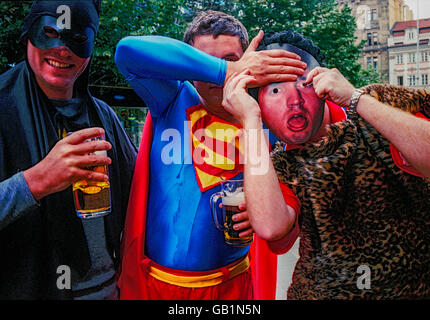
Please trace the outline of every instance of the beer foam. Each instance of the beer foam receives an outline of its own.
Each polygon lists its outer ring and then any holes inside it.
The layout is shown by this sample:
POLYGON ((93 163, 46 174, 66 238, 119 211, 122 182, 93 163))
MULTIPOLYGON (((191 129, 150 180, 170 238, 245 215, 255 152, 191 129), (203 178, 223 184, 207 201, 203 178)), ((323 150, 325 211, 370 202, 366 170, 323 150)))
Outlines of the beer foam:
POLYGON ((244 193, 243 191, 236 191, 238 192, 230 193, 226 192, 226 197, 225 195, 222 199, 223 205, 230 206, 238 206, 243 203, 245 202, 245 198, 244 193))

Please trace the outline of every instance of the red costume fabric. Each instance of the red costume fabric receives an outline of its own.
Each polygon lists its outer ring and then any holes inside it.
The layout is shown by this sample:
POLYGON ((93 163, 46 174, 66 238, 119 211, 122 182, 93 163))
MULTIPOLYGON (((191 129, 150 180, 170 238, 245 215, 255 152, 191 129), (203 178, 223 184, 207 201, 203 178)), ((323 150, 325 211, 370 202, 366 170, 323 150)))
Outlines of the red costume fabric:
MULTIPOLYGON (((393 160, 397 167, 398 167, 402 170, 412 175, 414 175, 422 178, 425 176, 424 175, 420 173, 420 172, 410 165, 408 161, 404 158, 400 151, 392 144, 390 144, 390 149, 393 159, 393 160)), ((417 117, 430 121, 430 119, 420 112, 418 112, 414 115, 417 117)))

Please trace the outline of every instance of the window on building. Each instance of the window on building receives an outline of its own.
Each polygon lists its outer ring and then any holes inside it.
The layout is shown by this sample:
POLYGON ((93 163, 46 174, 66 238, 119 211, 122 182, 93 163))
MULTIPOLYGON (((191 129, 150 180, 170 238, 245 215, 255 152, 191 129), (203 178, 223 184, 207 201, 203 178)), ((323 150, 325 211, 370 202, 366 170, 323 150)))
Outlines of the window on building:
POLYGON ((421 78, 422 80, 421 84, 423 85, 427 85, 429 84, 428 81, 428 74, 422 74, 421 78))
POLYGON ((408 63, 414 63, 416 62, 415 57, 415 53, 409 53, 408 56, 408 63))
POLYGON ((424 62, 428 62, 428 52, 422 52, 421 55, 421 61, 424 62))
POLYGON ((367 33, 367 45, 370 46, 372 45, 372 33, 367 33))
POLYGON ((373 45, 378 45, 378 36, 377 32, 374 32, 373 35, 373 45))
POLYGON ((372 66, 372 57, 367 57, 367 67, 369 70, 372 66))
POLYGON ((373 67, 376 71, 378 68, 378 57, 373 57, 373 67))
POLYGON ((414 32, 413 31, 409 31, 408 34, 408 39, 412 40, 413 38, 414 40, 414 32))
POLYGON ((398 54, 396 57, 397 60, 397 64, 403 64, 403 54, 398 54))
POLYGON ((377 19, 377 10, 375 9, 371 9, 370 14, 370 21, 376 21, 377 19))
POLYGON ((398 76, 397 79, 397 85, 402 86, 403 86, 403 76, 398 76))
POLYGON ((416 76, 414 75, 410 75, 408 79, 409 81, 409 86, 415 86, 416 84, 416 76))

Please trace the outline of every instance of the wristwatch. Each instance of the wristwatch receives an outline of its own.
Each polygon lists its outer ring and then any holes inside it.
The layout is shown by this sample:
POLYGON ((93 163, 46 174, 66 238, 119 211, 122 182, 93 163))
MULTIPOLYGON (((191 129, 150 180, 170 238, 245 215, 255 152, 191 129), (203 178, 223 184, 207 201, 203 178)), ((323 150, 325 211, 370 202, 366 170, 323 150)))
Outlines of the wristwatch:
POLYGON ((355 90, 351 97, 351 101, 349 103, 349 109, 355 111, 356 107, 357 109, 358 100, 360 100, 360 98, 364 93, 364 91, 360 89, 355 89, 355 90))
POLYGON ((350 110, 356 111, 356 108, 359 100, 361 96, 365 93, 363 90, 359 89, 355 89, 355 90, 351 97, 349 107, 350 110))

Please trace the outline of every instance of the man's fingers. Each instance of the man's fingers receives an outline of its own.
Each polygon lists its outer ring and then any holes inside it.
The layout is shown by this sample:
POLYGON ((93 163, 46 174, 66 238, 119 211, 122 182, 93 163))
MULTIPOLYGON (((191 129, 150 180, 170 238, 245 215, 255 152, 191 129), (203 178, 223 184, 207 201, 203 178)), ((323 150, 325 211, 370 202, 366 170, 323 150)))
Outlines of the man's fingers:
POLYGON ((233 84, 231 83, 236 83, 240 77, 250 75, 250 71, 247 69, 245 69, 239 73, 235 72, 234 72, 228 80, 226 86, 229 85, 233 84))
POLYGON ((306 63, 299 60, 293 58, 279 57, 267 57, 266 62, 267 65, 274 66, 284 66, 295 67, 302 70, 304 72, 307 66, 307 64, 306 63))
POLYGON ((328 80, 329 80, 329 69, 323 68, 321 69, 323 70, 318 70, 316 74, 312 79, 313 85, 315 92, 320 99, 325 100, 327 99, 330 91, 330 88, 328 80))
POLYGON ((103 128, 95 127, 91 128, 88 128, 84 129, 74 132, 70 135, 63 139, 63 141, 68 143, 71 144, 80 144, 86 140, 102 136, 105 132, 103 128))
POLYGON ((243 230, 249 228, 250 228, 251 225, 250 224, 249 220, 245 220, 245 221, 237 223, 233 225, 233 229, 237 231, 239 230, 243 230))
POLYGON ((306 85, 313 81, 314 78, 317 73, 316 69, 318 69, 316 68, 312 70, 308 73, 308 74, 304 83, 306 85))
POLYGON ((225 86, 225 90, 228 91, 234 91, 237 87, 245 88, 248 86, 247 85, 256 81, 255 77, 249 75, 249 70, 245 70, 239 74, 235 75, 232 76, 229 80, 225 86))
POLYGON ((270 50, 265 51, 261 51, 257 53, 262 55, 255 60, 262 66, 260 67, 273 66, 286 66, 295 67, 300 69, 304 72, 307 67, 307 64, 299 59, 295 58, 300 56, 297 56, 293 53, 288 52, 284 50, 279 50, 275 51, 283 54, 277 55, 270 55, 268 54, 270 50))
POLYGON ((321 80, 322 81, 326 78, 327 74, 326 72, 320 72, 322 73, 317 73, 312 79, 312 81, 314 88, 319 88, 317 87, 321 84, 321 80))
POLYGON ((262 77, 257 78, 255 82, 249 84, 248 87, 250 88, 257 87, 261 87, 267 85, 271 83, 282 82, 293 82, 297 80, 298 76, 294 74, 269 74, 271 75, 266 75, 262 77))
POLYGON ((112 161, 109 157, 100 155, 92 154, 91 155, 79 156, 76 160, 76 166, 83 168, 85 168, 97 166, 109 165, 113 162, 112 161))
POLYGON ((73 175, 74 177, 73 181, 76 182, 84 179, 87 180, 103 182, 108 181, 108 179, 109 179, 107 175, 99 172, 88 170, 77 168, 76 168, 73 175))
POLYGON ((239 237, 245 237, 250 235, 255 231, 251 228, 247 229, 246 230, 239 233, 239 237))
POLYGON ((239 88, 246 89, 248 86, 256 83, 256 81, 255 77, 248 75, 244 75, 240 77, 238 77, 237 82, 234 86, 233 89, 239 88))
POLYGON ((260 51, 262 55, 263 54, 273 58, 287 58, 296 60, 301 61, 301 57, 299 55, 289 51, 281 49, 272 49, 268 50, 260 51))
POLYGON ((327 98, 328 92, 326 88, 326 84, 325 86, 324 81, 323 79, 321 83, 319 79, 316 80, 318 81, 317 85, 314 85, 315 92, 318 97, 323 100, 324 100, 327 98))
POLYGON ((321 74, 326 72, 330 70, 328 68, 320 67, 316 67, 308 73, 307 77, 304 84, 307 84, 314 80, 314 78, 321 74))
POLYGON ((74 146, 73 152, 76 154, 84 155, 85 154, 89 154, 93 153, 97 151, 102 151, 109 150, 113 147, 112 146, 108 141, 102 140, 97 140, 93 141, 88 141, 74 146))
POLYGON ((242 211, 244 212, 237 213, 232 216, 232 220, 235 222, 237 222, 245 220, 249 221, 248 220, 248 215, 247 211, 242 211))
POLYGON ((278 74, 282 75, 283 74, 291 74, 298 75, 300 76, 304 74, 305 70, 299 67, 284 65, 270 65, 272 66, 268 66, 265 70, 265 74, 269 75, 270 74, 274 75, 278 74))
POLYGON ((251 51, 255 51, 258 47, 259 43, 260 43, 264 36, 264 34, 263 30, 260 30, 257 35, 251 41, 246 51, 247 52, 251 51))

